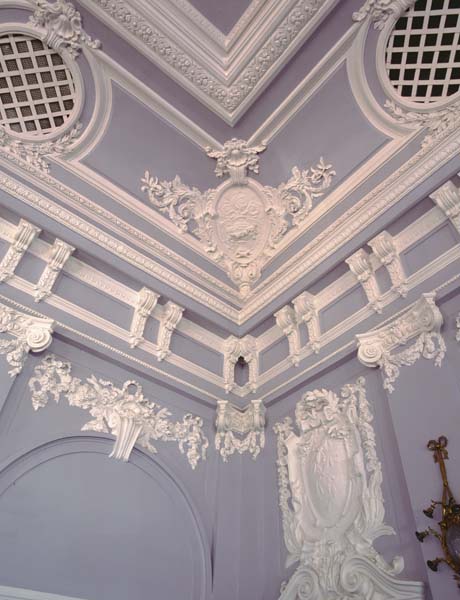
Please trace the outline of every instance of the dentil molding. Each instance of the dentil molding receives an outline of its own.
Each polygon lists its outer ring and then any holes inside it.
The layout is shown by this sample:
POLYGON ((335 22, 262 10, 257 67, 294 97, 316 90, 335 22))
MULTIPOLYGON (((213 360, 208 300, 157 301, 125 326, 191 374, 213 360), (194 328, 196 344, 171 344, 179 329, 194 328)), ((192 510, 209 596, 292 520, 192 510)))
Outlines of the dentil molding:
POLYGON ((224 144, 223 150, 207 149, 208 156, 217 159, 215 172, 218 177, 229 176, 228 180, 216 188, 202 192, 196 188, 189 188, 177 175, 173 181, 160 181, 146 170, 141 182, 141 190, 146 193, 152 206, 163 213, 183 232, 187 232, 200 240, 209 256, 224 267, 231 280, 239 286, 241 297, 247 296, 251 288, 261 277, 262 269, 288 231, 298 226, 312 210, 314 200, 322 196, 331 184, 335 171, 321 158, 317 166, 304 170, 293 167, 291 179, 275 188, 264 186, 248 175, 249 171, 258 172, 259 154, 265 149, 265 145, 249 146, 247 142, 234 138, 224 144))
POLYGON ((7 361, 11 368, 9 375, 14 377, 21 372, 29 351, 36 352, 40 352, 48 348, 52 341, 52 335, 54 323, 51 319, 33 317, 22 313, 3 304, 0 304, 0 333, 5 334, 9 334, 12 338, 0 340, 0 354, 5 354, 7 361))
POLYGON ((226 463, 229 457, 236 452, 240 454, 247 452, 255 460, 265 445, 265 409, 261 400, 253 400, 243 409, 238 408, 226 400, 218 400, 217 405, 215 446, 226 463))
POLYGON ((76 406, 89 412, 92 419, 82 426, 82 431, 92 431, 110 433, 116 438, 110 457, 127 462, 136 442, 153 454, 157 451, 152 441, 177 441, 181 453, 186 455, 190 465, 194 470, 200 460, 205 460, 208 441, 202 430, 203 420, 199 417, 187 413, 181 421, 170 421, 171 412, 144 397, 141 385, 134 381, 126 381, 120 389, 112 383, 92 376, 84 382, 71 375, 71 363, 59 360, 55 355, 47 355, 34 370, 34 374, 28 382, 32 395, 32 405, 35 410, 43 408, 52 399, 57 403, 64 394, 70 406, 76 406))
POLYGON ((374 548, 373 541, 381 536, 395 533, 392 528, 384 524, 384 502, 381 488, 382 470, 376 451, 376 444, 370 408, 366 395, 364 378, 360 378, 355 384, 343 386, 340 395, 324 389, 307 392, 297 404, 295 412, 298 434, 293 427, 292 420, 288 417, 274 428, 278 438, 278 472, 279 496, 286 547, 288 551, 287 566, 299 562, 298 566, 288 583, 283 586, 280 600, 297 600, 302 597, 311 600, 324 600, 328 598, 352 598, 371 600, 423 600, 423 583, 400 581, 395 576, 403 570, 404 563, 402 557, 397 557, 389 565, 374 548))
POLYGON ((399 376, 401 366, 408 366, 413 364, 421 357, 434 360, 436 365, 440 366, 446 350, 445 342, 440 332, 443 321, 442 315, 435 303, 435 293, 425 293, 415 302, 410 309, 383 327, 356 336, 358 344, 358 359, 367 367, 378 367, 382 370, 383 378, 383 385, 390 393, 395 390, 393 384, 399 376), (398 353, 394 351, 402 347, 398 353), (408 342, 413 342, 408 347, 408 342))

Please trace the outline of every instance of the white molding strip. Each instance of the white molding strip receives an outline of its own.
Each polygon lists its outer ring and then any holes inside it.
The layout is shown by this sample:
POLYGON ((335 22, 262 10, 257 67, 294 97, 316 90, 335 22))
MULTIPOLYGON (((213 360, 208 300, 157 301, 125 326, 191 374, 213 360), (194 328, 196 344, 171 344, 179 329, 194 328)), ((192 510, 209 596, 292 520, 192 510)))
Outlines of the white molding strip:
POLYGON ((0 586, 0 600, 84 600, 84 599, 45 592, 41 592, 27 589, 3 586, 0 586))

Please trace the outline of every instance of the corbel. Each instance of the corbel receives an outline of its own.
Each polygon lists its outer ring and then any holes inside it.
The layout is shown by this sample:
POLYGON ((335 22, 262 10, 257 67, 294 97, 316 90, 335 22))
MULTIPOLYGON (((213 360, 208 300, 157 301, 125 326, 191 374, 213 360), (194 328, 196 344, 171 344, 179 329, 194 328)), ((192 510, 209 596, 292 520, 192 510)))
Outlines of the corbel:
POLYGON ((368 300, 369 304, 376 312, 380 313, 382 310, 379 299, 380 297, 380 291, 376 280, 375 273, 368 254, 362 247, 345 261, 348 265, 351 271, 363 288, 368 300))
POLYGON ((289 356, 292 363, 295 367, 299 365, 299 356, 301 347, 300 338, 300 332, 295 310, 291 306, 287 305, 274 314, 276 321, 276 323, 283 333, 287 338, 289 346, 289 356))
POLYGON ((460 191, 452 181, 448 181, 430 195, 430 197, 438 206, 450 220, 460 234, 460 191))
POLYGON ((319 317, 319 312, 317 304, 317 300, 313 294, 305 291, 294 299, 292 303, 294 307, 297 322, 303 322, 306 324, 309 337, 308 345, 314 353, 318 353, 320 348, 320 341, 321 333, 319 317))
POLYGON ((34 296, 35 302, 39 302, 51 295, 53 287, 59 275, 70 256, 74 252, 75 248, 60 239, 56 239, 50 251, 50 253, 47 259, 47 264, 44 269, 38 282, 34 287, 35 291, 34 296))
POLYGON ((22 371, 27 356, 30 351, 36 353, 41 352, 50 346, 52 339, 52 334, 54 325, 54 321, 50 319, 30 316, 15 310, 5 304, 0 304, 0 333, 9 334, 13 339, 4 339, 0 340, 0 354, 4 354, 11 369, 8 374, 13 378, 22 371))
POLYGON ((156 305, 159 298, 159 294, 157 294, 145 287, 144 287, 138 292, 130 329, 130 346, 133 348, 139 344, 143 338, 146 323, 148 318, 152 313, 156 305))
POLYGON ((157 357, 158 361, 164 360, 170 353, 170 345, 173 332, 176 328, 182 317, 184 310, 185 309, 170 301, 168 301, 163 308, 163 311, 160 317, 160 321, 157 339, 157 357))
POLYGON ((0 282, 5 282, 13 276, 18 265, 35 238, 38 236, 41 230, 39 228, 23 219, 21 219, 15 232, 13 240, 0 263, 0 282))
POLYGON ((255 460, 265 445, 265 409, 261 400, 252 400, 243 410, 226 400, 217 400, 216 426, 215 447, 219 452, 224 462, 228 462, 228 457, 236 452, 240 454, 247 452, 255 460))
POLYGON ((392 284, 392 288, 403 297, 406 297, 408 292, 407 285, 407 279, 395 240, 388 232, 384 231, 368 242, 369 245, 380 262, 388 271, 392 284))

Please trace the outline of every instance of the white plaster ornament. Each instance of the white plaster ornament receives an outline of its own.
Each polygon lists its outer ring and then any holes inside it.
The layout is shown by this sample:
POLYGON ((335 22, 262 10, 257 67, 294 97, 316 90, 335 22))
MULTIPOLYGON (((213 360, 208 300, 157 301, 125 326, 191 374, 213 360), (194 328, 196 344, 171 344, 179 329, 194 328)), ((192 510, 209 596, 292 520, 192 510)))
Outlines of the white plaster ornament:
POLYGON ((50 346, 52 339, 52 335, 54 323, 51 319, 41 318, 30 316, 15 310, 3 304, 0 304, 0 333, 5 334, 9 334, 11 338, 0 340, 0 354, 5 354, 7 362, 12 367, 8 374, 12 377, 18 375, 22 370, 29 351, 36 352, 41 352, 50 346))
POLYGON ((228 462, 228 457, 232 455, 236 452, 242 454, 247 452, 255 460, 265 445, 265 409, 261 400, 253 400, 243 409, 238 408, 226 400, 218 400, 217 405, 215 447, 219 452, 224 462, 228 462))
POLYGON ((369 367, 379 367, 383 375, 383 385, 390 393, 394 391, 393 384, 399 376, 401 366, 409 366, 415 363, 421 357, 434 360, 435 365, 440 366, 446 351, 445 343, 440 332, 443 321, 442 315, 435 303, 435 293, 425 293, 405 313, 384 326, 363 334, 357 334, 358 350, 358 358, 360 362, 369 367), (394 351, 403 348, 398 352, 394 351))
POLYGON ((248 171, 258 172, 258 154, 265 149, 264 145, 250 147, 246 141, 233 139, 225 143, 222 151, 207 150, 210 157, 217 159, 216 174, 219 178, 229 175, 229 179, 216 188, 202 192, 196 188, 191 188, 184 184, 177 175, 173 181, 160 181, 146 170, 142 182, 141 190, 146 193, 151 204, 170 219, 182 231, 191 234, 200 240, 211 258, 224 266, 230 279, 237 284, 243 297, 248 295, 251 287, 260 277, 264 265, 288 231, 300 224, 313 208, 313 201, 323 195, 326 189, 330 187, 335 171, 321 159, 317 166, 302 171, 295 167, 289 180, 275 188, 264 186, 248 175, 248 171))
POLYGON ((396 577, 404 567, 403 559, 397 556, 389 565, 373 547, 374 540, 383 535, 394 534, 393 529, 384 524, 384 505, 381 487, 382 471, 376 452, 375 434, 372 425, 373 419, 366 395, 364 378, 359 378, 356 384, 343 386, 340 396, 326 389, 307 392, 297 404, 295 413, 298 434, 294 430, 290 417, 274 427, 278 440, 278 468, 279 496, 285 543, 288 551, 287 566, 298 563, 297 569, 282 589, 280 600, 423 600, 423 583, 400 581, 396 577))
POLYGON ((93 40, 82 28, 81 16, 72 3, 65 0, 55 0, 53 3, 46 0, 36 0, 36 7, 34 12, 28 21, 42 32, 42 38, 44 43, 57 51, 67 50, 70 55, 74 58, 78 56, 83 46, 93 49, 99 48, 102 43, 98 40, 93 40))
POLYGON ((181 421, 172 421, 168 410, 144 397, 141 385, 134 381, 126 381, 120 389, 112 383, 92 376, 84 382, 71 375, 71 363, 59 360, 55 355, 47 355, 35 369, 33 377, 29 381, 33 408, 37 410, 46 406, 50 398, 59 403, 61 395, 65 396, 69 404, 88 411, 93 418, 82 427, 82 431, 92 431, 110 433, 116 438, 110 457, 127 462, 136 442, 153 454, 157 451, 152 441, 177 442, 181 453, 185 454, 190 465, 194 470, 200 460, 205 460, 208 441, 202 430, 203 420, 199 417, 187 413, 181 421))

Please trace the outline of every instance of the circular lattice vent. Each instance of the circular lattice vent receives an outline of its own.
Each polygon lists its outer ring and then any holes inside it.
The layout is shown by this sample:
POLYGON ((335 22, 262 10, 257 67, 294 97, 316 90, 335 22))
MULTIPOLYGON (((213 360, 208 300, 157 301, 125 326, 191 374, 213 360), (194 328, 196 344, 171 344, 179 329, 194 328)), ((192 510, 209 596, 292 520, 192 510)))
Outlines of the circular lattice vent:
POLYGON ((24 134, 28 136, 41 136, 50 134, 65 125, 73 113, 75 105, 75 84, 71 73, 60 54, 44 44, 41 40, 22 33, 11 33, 0 36, 0 124, 16 134, 24 134))
POLYGON ((386 67, 389 78, 398 95, 411 102, 428 104, 441 101, 458 92, 460 88, 460 0, 417 0, 397 21, 388 41, 386 51, 386 67))

